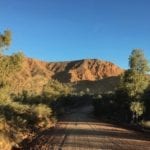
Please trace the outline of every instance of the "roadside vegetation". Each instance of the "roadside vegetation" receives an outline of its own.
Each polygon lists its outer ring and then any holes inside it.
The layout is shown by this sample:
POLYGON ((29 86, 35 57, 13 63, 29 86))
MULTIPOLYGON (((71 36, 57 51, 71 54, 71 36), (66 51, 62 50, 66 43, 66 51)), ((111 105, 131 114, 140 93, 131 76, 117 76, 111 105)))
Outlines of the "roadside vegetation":
POLYGON ((120 84, 118 88, 115 92, 102 94, 99 98, 96 97, 93 102, 95 113, 97 116, 103 118, 119 122, 130 123, 138 125, 146 126, 146 124, 148 128, 148 120, 150 120, 150 102, 149 95, 150 91, 149 86, 149 74, 148 76, 149 69, 148 62, 145 57, 143 51, 139 49, 134 49, 129 57, 129 69, 124 72, 120 78, 120 84))
POLYGON ((3 51, 7 49, 11 43, 11 32, 7 30, 2 34, 0 34, 0 149, 7 150, 12 149, 12 147, 18 147, 18 143, 19 143, 24 139, 35 136, 37 133, 54 125, 57 119, 57 115, 63 112, 62 108, 62 103, 59 99, 66 96, 71 93, 72 88, 57 81, 49 81, 43 88, 42 93, 38 94, 33 91, 26 90, 16 93, 11 92, 16 90, 11 88, 13 83, 12 79, 12 75, 14 77, 22 68, 23 62, 25 58, 22 52, 15 53, 10 56, 4 56, 3 51))

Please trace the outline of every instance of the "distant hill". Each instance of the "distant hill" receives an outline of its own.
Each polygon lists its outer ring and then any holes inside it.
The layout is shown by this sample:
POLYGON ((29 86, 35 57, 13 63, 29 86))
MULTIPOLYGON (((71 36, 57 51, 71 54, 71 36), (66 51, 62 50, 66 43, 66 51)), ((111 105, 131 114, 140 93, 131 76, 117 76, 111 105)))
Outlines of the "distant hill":
POLYGON ((42 90, 43 85, 44 85, 49 81, 47 80, 53 79, 57 80, 63 83, 72 84, 77 91, 84 91, 88 89, 94 91, 101 91, 112 90, 115 88, 119 81, 117 77, 118 76, 124 72, 124 70, 111 62, 94 59, 86 59, 74 61, 58 62, 45 62, 29 58, 25 58, 22 66, 22 70, 16 74, 16 75, 11 78, 13 84, 12 84, 14 91, 19 91, 23 89, 27 90, 26 89, 34 91, 39 92, 42 90))
POLYGON ((96 59, 85 59, 83 60, 74 61, 66 62, 56 62, 48 63, 47 65, 47 69, 53 73, 53 74, 52 78, 55 79, 59 80, 61 82, 68 82, 87 81, 94 81, 109 77, 116 76, 120 75, 123 71, 124 70, 110 62, 98 60, 96 59))

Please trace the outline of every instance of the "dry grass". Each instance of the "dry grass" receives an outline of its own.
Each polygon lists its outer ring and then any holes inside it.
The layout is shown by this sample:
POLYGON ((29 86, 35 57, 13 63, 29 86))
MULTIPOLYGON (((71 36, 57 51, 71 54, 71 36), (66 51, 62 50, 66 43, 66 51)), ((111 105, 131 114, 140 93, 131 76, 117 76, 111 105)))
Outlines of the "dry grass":
POLYGON ((11 149, 14 144, 8 137, 8 136, 2 133, 0 133, 0 150, 11 150, 11 149))

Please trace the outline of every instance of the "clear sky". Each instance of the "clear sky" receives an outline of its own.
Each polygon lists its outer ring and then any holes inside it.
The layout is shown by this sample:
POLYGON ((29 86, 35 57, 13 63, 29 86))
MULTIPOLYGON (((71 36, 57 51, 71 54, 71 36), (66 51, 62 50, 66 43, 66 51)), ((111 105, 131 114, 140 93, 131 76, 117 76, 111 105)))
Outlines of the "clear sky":
POLYGON ((132 49, 137 48, 142 48, 144 51, 148 59, 150 59, 150 0, 0 0, 0 32, 6 29, 10 29, 13 34, 13 41, 8 54, 21 50, 24 52, 26 56, 48 61, 54 61, 73 60, 87 58, 96 58, 111 61, 124 68, 128 68, 128 57, 132 49))

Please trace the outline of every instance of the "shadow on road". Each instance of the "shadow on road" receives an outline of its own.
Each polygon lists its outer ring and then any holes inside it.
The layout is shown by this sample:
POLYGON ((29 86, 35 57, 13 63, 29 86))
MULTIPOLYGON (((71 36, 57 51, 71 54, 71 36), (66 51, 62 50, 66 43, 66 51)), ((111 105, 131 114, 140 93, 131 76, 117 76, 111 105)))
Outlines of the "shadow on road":
POLYGON ((100 122, 93 116, 93 107, 90 105, 86 106, 85 106, 77 108, 69 112, 59 121, 54 129, 52 129, 45 131, 35 139, 34 139, 30 145, 25 148, 25 149, 36 150, 67 150, 86 149, 84 150, 91 149, 95 150, 102 149, 113 149, 118 150, 122 149, 131 150, 129 149, 138 150, 150 150, 150 136, 146 134, 126 129, 126 128, 121 127, 111 124, 100 122))

